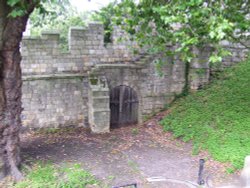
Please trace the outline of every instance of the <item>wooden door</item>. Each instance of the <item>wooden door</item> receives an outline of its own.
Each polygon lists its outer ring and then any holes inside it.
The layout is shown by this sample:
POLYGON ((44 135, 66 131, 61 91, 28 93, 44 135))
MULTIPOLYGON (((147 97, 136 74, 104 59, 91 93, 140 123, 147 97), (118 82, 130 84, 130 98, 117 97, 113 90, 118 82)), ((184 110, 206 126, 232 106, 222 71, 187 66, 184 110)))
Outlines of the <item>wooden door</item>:
POLYGON ((136 92, 131 88, 127 86, 122 85, 116 87, 111 90, 110 95, 110 101, 111 119, 110 117, 111 128, 115 128, 128 125, 136 124, 138 121, 138 100, 136 92))

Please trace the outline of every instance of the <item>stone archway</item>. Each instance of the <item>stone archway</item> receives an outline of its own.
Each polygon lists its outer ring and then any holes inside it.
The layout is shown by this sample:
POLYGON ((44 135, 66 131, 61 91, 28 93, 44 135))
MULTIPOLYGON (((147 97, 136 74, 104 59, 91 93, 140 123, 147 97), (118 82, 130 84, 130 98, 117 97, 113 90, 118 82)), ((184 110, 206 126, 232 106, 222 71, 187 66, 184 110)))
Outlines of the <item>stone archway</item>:
POLYGON ((118 127, 130 125, 138 123, 138 111, 139 103, 138 99, 137 94, 134 89, 128 86, 122 85, 118 86, 117 86, 110 90, 110 113, 111 111, 110 118, 110 127, 113 128, 118 128, 118 127))

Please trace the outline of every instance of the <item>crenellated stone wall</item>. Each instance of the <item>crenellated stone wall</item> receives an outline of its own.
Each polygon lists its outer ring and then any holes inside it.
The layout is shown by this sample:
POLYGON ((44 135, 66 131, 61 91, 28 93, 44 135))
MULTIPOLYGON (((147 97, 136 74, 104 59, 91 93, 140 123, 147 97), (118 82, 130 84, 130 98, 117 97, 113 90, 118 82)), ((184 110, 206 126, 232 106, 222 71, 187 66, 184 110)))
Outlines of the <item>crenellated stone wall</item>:
POLYGON ((133 62, 135 58, 127 47, 134 44, 128 41, 119 42, 118 40, 122 33, 117 29, 113 36, 113 43, 105 46, 103 42, 104 33, 102 24, 96 23, 90 23, 88 28, 84 28, 74 27, 70 29, 69 36, 69 50, 66 52, 62 52, 59 42, 59 33, 54 31, 47 32, 43 32, 41 37, 24 37, 21 45, 22 59, 23 89, 23 96, 22 100, 24 109, 22 114, 23 126, 33 128, 42 128, 66 126, 86 126, 88 123, 88 93, 89 87, 88 80, 88 76, 92 68, 99 64, 105 63, 114 64, 127 64, 133 62))
POLYGON ((23 75, 59 74, 64 73, 83 73, 90 69, 93 66, 97 64, 108 63, 129 63, 133 62, 135 58, 128 47, 135 45, 131 42, 127 41, 119 42, 118 39, 122 33, 116 31, 112 37, 114 41, 110 44, 104 46, 104 32, 102 24, 96 23, 90 23, 88 28, 72 27, 69 32, 69 48, 68 52, 61 52, 59 41, 59 33, 55 31, 53 32, 43 32, 41 37, 24 37, 21 47, 23 59, 22 67, 23 75))
MULTIPOLYGON (((132 52, 131 47, 136 48, 136 44, 128 40, 118 40, 121 38, 129 38, 119 28, 115 28, 112 37, 112 43, 104 45, 104 32, 102 24, 98 23, 90 23, 87 28, 81 28, 75 27, 70 29, 69 36, 69 48, 67 52, 61 52, 59 41, 59 33, 55 32, 45 32, 39 37, 35 38, 31 37, 27 37, 23 39, 21 49, 23 58, 22 60, 23 82, 23 105, 24 109, 22 114, 23 126, 33 128, 48 128, 70 126, 90 126, 93 132, 109 132, 110 111, 109 106, 109 94, 111 90, 117 86, 124 85, 128 86, 134 90, 137 94, 139 102, 138 113, 138 123, 142 122, 144 117, 162 109, 174 99, 176 95, 181 94, 187 83, 191 89, 198 89, 209 82, 211 71, 217 69, 212 69, 208 62, 208 58, 212 48, 196 49, 197 58, 192 61, 189 68, 180 60, 178 56, 168 59, 157 56, 153 57, 142 53, 135 55, 132 52), (157 58, 169 62, 162 67, 162 75, 159 74, 154 63, 157 58), (92 77, 99 81, 96 83, 91 83, 92 77), (103 87, 104 82, 101 81, 105 79, 105 87, 103 87)), ((234 53, 234 57, 226 58, 223 62, 223 66, 228 66, 239 61, 245 57, 245 51, 237 45, 228 44, 228 48, 234 53)))

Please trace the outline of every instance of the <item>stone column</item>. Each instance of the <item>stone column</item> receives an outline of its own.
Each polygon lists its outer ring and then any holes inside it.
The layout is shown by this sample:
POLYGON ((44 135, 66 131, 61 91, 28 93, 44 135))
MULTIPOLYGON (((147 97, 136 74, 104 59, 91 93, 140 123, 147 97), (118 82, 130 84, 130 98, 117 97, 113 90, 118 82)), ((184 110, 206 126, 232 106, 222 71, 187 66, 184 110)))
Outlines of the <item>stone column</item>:
POLYGON ((95 78, 91 77, 90 79, 89 77, 89 90, 88 95, 89 101, 88 99, 89 117, 89 124, 92 132, 95 133, 105 133, 110 131, 110 120, 109 93, 109 89, 105 78, 99 78, 95 77, 95 78))

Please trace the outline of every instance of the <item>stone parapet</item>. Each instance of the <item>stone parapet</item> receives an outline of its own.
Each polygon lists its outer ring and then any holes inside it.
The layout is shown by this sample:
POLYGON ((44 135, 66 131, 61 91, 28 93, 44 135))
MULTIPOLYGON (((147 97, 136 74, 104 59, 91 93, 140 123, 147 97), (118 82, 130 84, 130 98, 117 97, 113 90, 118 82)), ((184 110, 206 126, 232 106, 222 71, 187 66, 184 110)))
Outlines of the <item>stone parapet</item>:
MULTIPOLYGON (((80 73, 84 72, 96 64, 115 63, 129 63, 133 62, 134 56, 128 46, 133 46, 132 42, 126 41, 120 41, 116 40, 112 43, 104 45, 104 34, 103 25, 99 23, 90 23, 87 28, 79 27, 74 27, 70 28, 68 39, 69 43, 67 52, 62 52, 59 41, 59 33, 56 31, 44 31, 40 37, 24 37, 21 45, 22 59, 22 67, 23 75, 43 74, 66 73, 80 73)), ((116 38, 120 37, 121 33, 114 31, 113 37, 116 38)))

